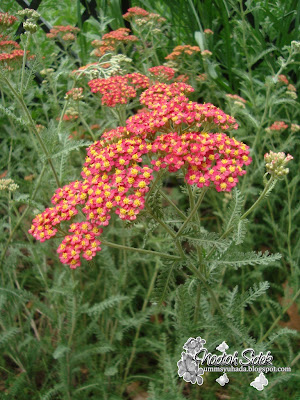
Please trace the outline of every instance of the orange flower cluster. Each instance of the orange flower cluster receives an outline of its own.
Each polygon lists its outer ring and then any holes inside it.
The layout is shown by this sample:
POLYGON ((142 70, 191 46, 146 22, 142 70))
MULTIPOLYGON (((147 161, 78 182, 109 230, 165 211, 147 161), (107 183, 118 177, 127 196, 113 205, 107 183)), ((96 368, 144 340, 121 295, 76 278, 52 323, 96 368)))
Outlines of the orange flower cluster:
POLYGON ((170 60, 175 60, 184 55, 185 54, 190 55, 194 55, 202 51, 201 50, 198 46, 183 45, 179 45, 178 47, 177 45, 169 55, 165 57, 165 59, 170 60))
POLYGON ((134 73, 121 76, 115 76, 105 79, 95 79, 88 82, 92 93, 100 93, 102 96, 102 105, 106 105, 109 107, 114 107, 119 104, 127 104, 128 100, 137 96, 136 90, 141 88, 146 89, 149 85, 149 78, 139 73, 134 73))
POLYGON ((101 242, 97 238, 102 232, 101 226, 108 225, 113 211, 123 220, 133 221, 145 206, 146 196, 153 178, 153 170, 158 171, 166 167, 171 173, 183 169, 186 182, 200 187, 213 185, 217 191, 230 191, 237 183, 239 176, 246 172, 241 168, 251 162, 248 146, 228 136, 219 130, 236 129, 237 125, 233 118, 211 104, 200 104, 190 101, 185 95, 193 91, 192 87, 184 83, 175 83, 170 85, 158 83, 145 91, 139 101, 148 108, 128 119, 125 127, 120 127, 104 133, 101 139, 92 144, 87 150, 87 155, 82 172, 82 180, 73 182, 57 190, 52 199, 53 206, 35 217, 29 231, 37 240, 44 241, 56 235, 58 231, 62 232, 60 225, 76 216, 76 222, 72 223, 66 236, 57 250, 61 261, 73 268, 80 266, 81 257, 91 260, 100 249, 101 242), (78 222, 79 206, 86 219, 78 222), (145 163, 145 154, 151 163, 152 168, 145 163))
POLYGON ((51 30, 50 28, 50 32, 45 35, 49 38, 52 39, 62 36, 62 39, 66 41, 74 41, 76 38, 76 34, 81 31, 80 30, 79 28, 68 25, 66 26, 54 26, 51 30))
POLYGON ((118 46, 138 41, 137 37, 129 34, 130 29, 126 28, 120 28, 116 30, 103 35, 102 40, 95 40, 91 43, 93 47, 97 48, 93 51, 93 55, 100 57, 104 54, 111 51, 113 52, 117 50, 118 46))

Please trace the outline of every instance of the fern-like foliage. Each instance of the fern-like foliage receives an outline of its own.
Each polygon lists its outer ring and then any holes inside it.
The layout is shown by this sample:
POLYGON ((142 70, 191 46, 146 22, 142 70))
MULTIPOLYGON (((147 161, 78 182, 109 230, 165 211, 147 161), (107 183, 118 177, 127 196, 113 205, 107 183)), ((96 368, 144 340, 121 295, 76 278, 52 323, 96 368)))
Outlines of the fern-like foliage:
POLYGON ((211 270, 222 267, 229 266, 233 267, 237 269, 243 266, 252 265, 268 265, 275 262, 281 258, 281 254, 277 253, 271 255, 268 251, 264 252, 257 252, 251 251, 253 252, 242 253, 244 252, 230 252, 228 255, 227 253, 220 258, 211 260, 206 260, 211 270))

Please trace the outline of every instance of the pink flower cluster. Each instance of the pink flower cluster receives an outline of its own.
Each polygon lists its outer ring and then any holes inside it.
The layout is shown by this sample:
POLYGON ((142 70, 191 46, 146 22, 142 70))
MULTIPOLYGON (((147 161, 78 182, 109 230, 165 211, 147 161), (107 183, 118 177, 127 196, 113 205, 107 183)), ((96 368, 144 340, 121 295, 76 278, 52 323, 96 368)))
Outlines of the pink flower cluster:
POLYGON ((139 73, 133 73, 122 76, 116 76, 105 79, 95 79, 88 82, 92 93, 100 93, 102 96, 102 105, 106 105, 109 107, 114 107, 119 104, 127 104, 128 100, 137 96, 137 89, 146 88, 149 86, 149 78, 139 73))
MULTIPOLYGON (((141 95, 140 102, 148 108, 125 121, 127 127, 120 127, 104 133, 101 139, 92 144, 87 150, 87 156, 82 171, 82 180, 73 182, 57 190, 52 199, 53 206, 35 217, 29 231, 37 240, 44 241, 56 235, 57 232, 64 233, 65 237, 58 249, 60 260, 72 268, 80 267, 81 257, 91 260, 100 249, 100 242, 96 237, 102 233, 100 226, 108 225, 113 211, 123 220, 133 221, 145 206, 146 197, 153 179, 153 172, 166 168, 172 173, 180 169, 184 172, 186 182, 200 187, 213 185, 217 191, 229 191, 237 184, 238 178, 246 172, 241 167, 250 164, 249 147, 220 131, 237 128, 236 120, 211 104, 200 104, 189 101, 185 94, 192 92, 193 88, 186 84, 176 82, 170 85, 159 83, 149 88, 141 95), (67 234, 62 226, 73 217, 77 219, 70 227, 67 234), (84 221, 79 222, 79 207, 85 217, 84 221), (152 167, 145 163, 146 155, 152 167), (206 133, 214 130, 218 133, 206 133)), ((131 74, 131 82, 139 82, 140 76, 131 74)))
POLYGON ((171 68, 164 66, 157 66, 155 67, 149 68, 148 71, 154 76, 160 79, 169 81, 172 80, 175 74, 175 71, 171 68))
POLYGON ((218 133, 214 134, 191 132, 179 135, 176 131, 168 134, 159 136, 154 142, 152 146, 152 152, 158 153, 159 157, 152 161, 155 170, 168 167, 169 172, 175 172, 182 168, 186 171, 185 179, 190 185, 194 184, 200 188, 214 184, 217 191, 230 191, 236 185, 238 181, 237 177, 246 173, 241 166, 250 164, 251 160, 249 153, 248 146, 239 142, 233 138, 230 138, 223 133, 218 133))

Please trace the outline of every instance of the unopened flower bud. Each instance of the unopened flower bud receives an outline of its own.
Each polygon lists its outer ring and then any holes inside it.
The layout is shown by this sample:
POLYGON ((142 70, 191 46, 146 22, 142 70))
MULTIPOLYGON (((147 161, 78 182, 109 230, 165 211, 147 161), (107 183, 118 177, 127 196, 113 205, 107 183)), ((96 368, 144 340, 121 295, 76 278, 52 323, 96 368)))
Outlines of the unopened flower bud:
POLYGON ((292 41, 291 44, 292 51, 295 53, 299 53, 300 51, 300 41, 292 41))
POLYGON ((289 170, 286 166, 289 161, 293 159, 293 158, 290 154, 286 155, 286 154, 282 152, 276 153, 272 151, 269 151, 271 152, 265 154, 264 158, 266 163, 266 167, 267 173, 268 173, 275 178, 279 179, 284 176, 288 174, 289 170))
POLYGON ((26 32, 35 33, 37 30, 37 25, 31 22, 26 21, 26 22, 23 23, 23 27, 26 32))

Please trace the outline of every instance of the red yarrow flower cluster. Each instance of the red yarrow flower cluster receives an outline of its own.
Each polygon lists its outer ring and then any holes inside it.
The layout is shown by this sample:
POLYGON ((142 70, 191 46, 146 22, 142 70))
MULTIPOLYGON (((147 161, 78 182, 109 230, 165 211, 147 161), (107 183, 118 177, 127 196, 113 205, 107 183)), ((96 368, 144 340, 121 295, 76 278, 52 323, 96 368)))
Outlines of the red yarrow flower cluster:
POLYGON ((200 104, 189 101, 185 94, 192 92, 193 88, 183 83, 175 83, 168 85, 159 83, 146 90, 140 98, 141 104, 148 106, 146 110, 128 119, 125 127, 120 127, 104 133, 101 140, 94 142, 87 150, 87 156, 82 171, 82 180, 73 182, 57 190, 52 198, 53 206, 35 217, 29 231, 37 240, 44 241, 66 230, 61 225, 75 217, 76 221, 71 224, 65 237, 58 249, 60 260, 72 268, 80 267, 81 257, 91 260, 100 249, 101 242, 96 238, 102 233, 102 227, 108 225, 113 211, 123 220, 133 221, 144 208, 147 194, 155 171, 166 169, 170 172, 175 172, 181 169, 184 173, 186 182, 200 187, 213 185, 217 191, 230 191, 237 183, 238 177, 244 174, 243 166, 251 162, 248 146, 225 134, 224 130, 237 128, 236 120, 211 104, 200 104), (86 220, 79 221, 79 206, 86 220), (145 164, 146 155, 151 165, 145 164))
POLYGON ((90 44, 97 49, 95 49, 92 54, 99 57, 108 52, 112 52, 117 51, 118 47, 122 44, 126 44, 131 43, 138 41, 137 37, 129 34, 131 29, 125 28, 120 28, 110 32, 103 35, 102 40, 95 40, 90 44))
POLYGON ((168 81, 172 80, 175 74, 175 72, 172 68, 164 66, 158 66, 150 68, 148 70, 151 74, 159 79, 160 79, 168 81))
POLYGON ((65 26, 54 26, 51 30, 50 28, 50 32, 45 35, 50 39, 54 39, 61 36, 63 40, 70 41, 72 41, 76 39, 76 34, 81 31, 80 30, 79 28, 71 26, 72 25, 69 25, 65 26))
POLYGON ((122 76, 115 76, 105 79, 95 79, 88 82, 92 93, 98 93, 102 95, 102 105, 106 105, 109 107, 114 107, 119 104, 127 104, 129 99, 133 98, 137 96, 137 90, 142 88, 143 90, 149 86, 149 78, 139 73, 133 73, 122 76))

